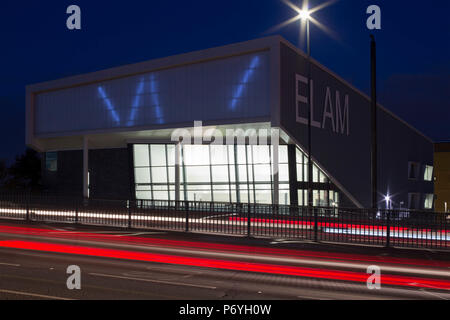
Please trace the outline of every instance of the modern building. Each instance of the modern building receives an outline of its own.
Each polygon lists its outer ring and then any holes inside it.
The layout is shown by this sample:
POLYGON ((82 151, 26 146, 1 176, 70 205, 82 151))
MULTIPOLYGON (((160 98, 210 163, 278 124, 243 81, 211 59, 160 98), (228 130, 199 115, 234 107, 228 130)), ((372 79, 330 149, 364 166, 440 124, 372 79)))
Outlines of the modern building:
POLYGON ((434 173, 435 181, 435 196, 436 194, 435 207, 436 211, 441 212, 450 212, 450 142, 441 142, 435 144, 435 152, 434 159, 435 175, 434 173))
MULTIPOLYGON (((306 205, 308 184, 308 105, 312 115, 312 152, 313 166, 312 185, 314 206, 332 206, 371 207, 371 138, 370 98, 313 59, 310 63, 304 53, 280 36, 265 38, 174 56, 28 86, 26 111, 27 145, 43 153, 45 159, 44 180, 49 190, 95 198, 146 199, 293 204, 306 205), (308 73, 310 77, 310 102, 308 91, 308 73), (223 136, 227 144, 218 144, 223 136)), ((385 207, 385 196, 389 195, 394 208, 403 207, 432 209, 434 188, 430 173, 433 165, 433 143, 423 134, 382 106, 378 104, 378 190, 380 207, 385 207)), ((360 67, 369 70, 368 64, 360 67)))

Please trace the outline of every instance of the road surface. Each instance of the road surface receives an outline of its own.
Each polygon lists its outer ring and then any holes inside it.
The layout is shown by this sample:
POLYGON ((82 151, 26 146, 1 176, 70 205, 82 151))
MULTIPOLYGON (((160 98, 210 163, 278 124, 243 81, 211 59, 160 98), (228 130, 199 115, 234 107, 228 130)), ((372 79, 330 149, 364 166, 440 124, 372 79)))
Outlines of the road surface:
POLYGON ((79 299, 186 300, 227 300, 234 299, 257 300, 280 299, 287 300, 310 299, 429 299, 450 300, 450 259, 448 253, 411 251, 405 250, 397 251, 374 248, 317 245, 305 242, 281 241, 266 239, 250 239, 239 237, 216 237, 182 233, 125 231, 117 229, 111 229, 40 224, 29 225, 0 222, 0 299, 43 299, 48 300, 79 299), (381 289, 368 290, 366 283, 367 266, 378 265, 382 271, 381 289), (81 270, 81 290, 69 290, 65 284, 69 276, 66 272, 69 265, 79 266, 81 270))

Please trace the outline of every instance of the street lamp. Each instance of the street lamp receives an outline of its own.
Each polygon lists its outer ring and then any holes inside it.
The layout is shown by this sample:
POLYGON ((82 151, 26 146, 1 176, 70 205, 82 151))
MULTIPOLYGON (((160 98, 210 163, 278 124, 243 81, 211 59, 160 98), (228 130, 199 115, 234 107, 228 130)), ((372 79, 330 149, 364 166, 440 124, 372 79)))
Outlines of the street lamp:
POLYGON ((320 29, 335 39, 338 39, 337 35, 331 30, 314 18, 312 14, 329 6, 338 1, 339 0, 330 0, 313 8, 309 8, 309 0, 304 0, 301 8, 295 5, 289 0, 280 0, 283 2, 297 13, 297 15, 273 28, 268 31, 272 32, 276 31, 296 21, 300 20, 300 38, 303 38, 303 28, 306 24, 307 46, 308 84, 308 160, 308 206, 312 207, 313 204, 312 187, 313 166, 312 161, 312 130, 311 93, 311 57, 310 34, 310 22, 311 22, 320 29))
POLYGON ((387 210, 391 209, 391 198, 388 194, 387 196, 385 196, 386 205, 386 209, 389 209, 387 210))
POLYGON ((300 11, 299 15, 306 23, 307 47, 307 60, 308 72, 307 76, 308 82, 308 204, 311 208, 313 206, 312 185, 313 168, 312 161, 312 123, 311 100, 312 100, 311 93, 311 57, 310 34, 310 13, 307 8, 300 11))
POLYGON ((310 12, 307 10, 300 10, 299 14, 299 18, 302 19, 309 19, 310 17, 310 12))

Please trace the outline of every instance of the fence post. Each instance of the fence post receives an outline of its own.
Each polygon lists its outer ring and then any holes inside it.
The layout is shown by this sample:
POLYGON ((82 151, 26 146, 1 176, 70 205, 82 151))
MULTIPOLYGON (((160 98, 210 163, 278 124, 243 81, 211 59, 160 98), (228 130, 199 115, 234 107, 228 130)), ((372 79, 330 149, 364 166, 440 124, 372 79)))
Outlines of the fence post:
POLYGON ((26 197, 26 221, 29 221, 30 219, 30 207, 29 209, 30 205, 30 200, 29 198, 31 197, 27 196, 26 197))
POLYGON ((127 201, 128 203, 128 228, 131 229, 132 227, 131 207, 131 201, 127 201))
POLYGON ((386 247, 390 247, 390 217, 390 213, 388 210, 386 213, 386 229, 387 227, 386 236, 386 247))
POLYGON ((189 232, 189 208, 188 203, 189 202, 185 201, 185 228, 186 226, 185 231, 188 232, 189 232))
POLYGON ((250 203, 248 203, 247 218, 247 236, 250 237, 251 235, 251 208, 250 203))
POLYGON ((310 209, 313 211, 314 217, 314 241, 317 242, 318 242, 318 210, 316 210, 313 208, 310 209))
POLYGON ((77 200, 74 201, 76 201, 75 206, 75 224, 78 224, 79 222, 79 208, 77 200))

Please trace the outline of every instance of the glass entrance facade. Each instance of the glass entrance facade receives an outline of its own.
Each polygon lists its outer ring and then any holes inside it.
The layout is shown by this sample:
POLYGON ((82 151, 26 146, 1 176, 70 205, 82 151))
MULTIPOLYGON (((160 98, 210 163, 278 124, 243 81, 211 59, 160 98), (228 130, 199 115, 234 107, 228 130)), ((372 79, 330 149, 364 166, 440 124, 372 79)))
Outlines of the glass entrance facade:
MULTIPOLYGON (((273 180, 273 146, 259 145, 182 145, 180 155, 180 192, 179 199, 191 201, 250 203, 273 204, 274 185, 273 180)), ((136 198, 146 200, 176 200, 175 172, 176 146, 172 144, 137 144, 133 146, 134 166, 134 177, 136 198)), ((289 171, 288 145, 279 145, 279 205, 291 205, 289 171)), ((329 189, 329 181, 325 174, 314 164, 314 171, 313 180, 317 189, 313 191, 314 205, 329 205, 330 201, 336 202, 337 193, 329 189)), ((307 158, 303 152, 297 149, 296 162, 297 169, 298 199, 298 205, 306 205, 306 190, 301 189, 302 183, 306 182, 307 158)))
MULTIPOLYGON (((325 173, 313 162, 312 181, 313 179, 313 206, 319 206, 323 207, 334 206, 338 206, 339 202, 339 193, 325 173)), ((308 156, 298 148, 296 150, 296 162, 297 184, 298 205, 303 206, 308 205, 308 156)))

